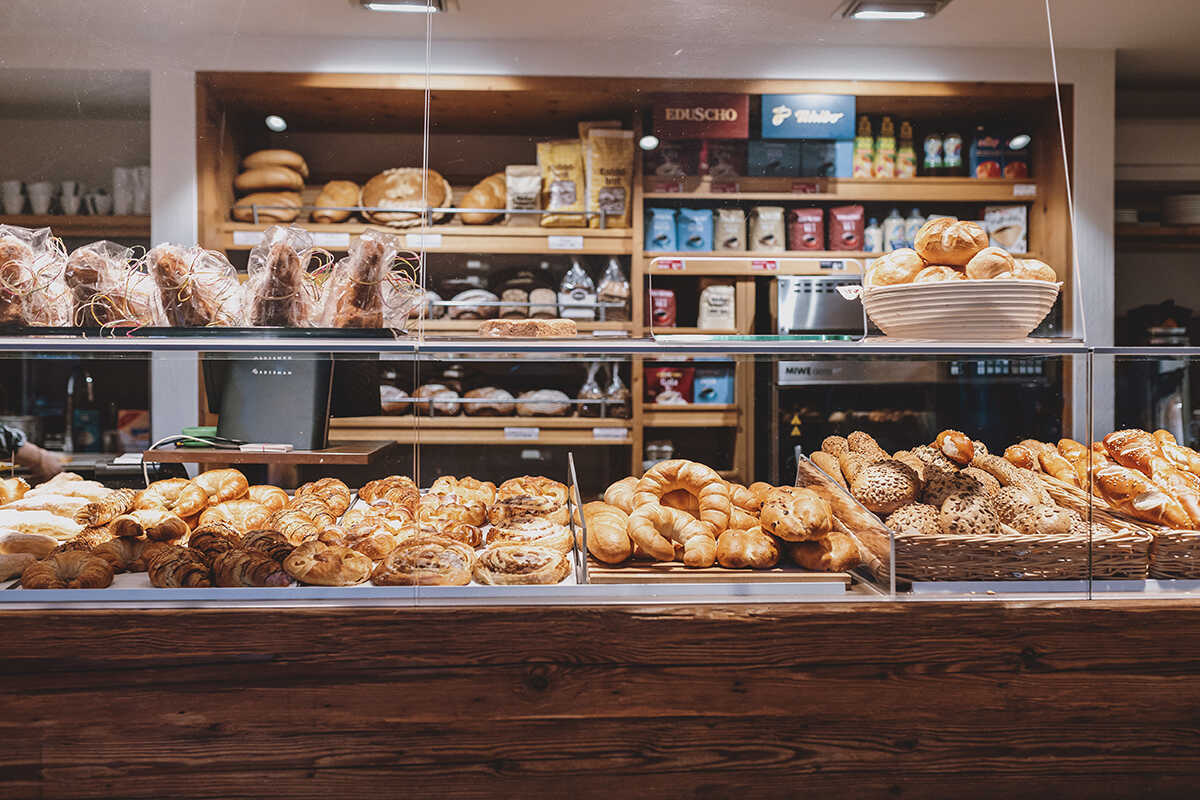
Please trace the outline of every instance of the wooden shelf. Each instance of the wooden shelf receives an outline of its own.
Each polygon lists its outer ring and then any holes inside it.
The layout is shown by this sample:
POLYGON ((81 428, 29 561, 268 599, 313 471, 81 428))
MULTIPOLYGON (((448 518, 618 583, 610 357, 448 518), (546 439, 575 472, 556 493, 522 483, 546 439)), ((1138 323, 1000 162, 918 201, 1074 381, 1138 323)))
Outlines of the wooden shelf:
POLYGON ((1200 225, 1159 225, 1139 223, 1124 223, 1116 225, 1116 246, 1126 249, 1166 250, 1171 249, 1185 250, 1192 249, 1200 249, 1200 225))
POLYGON ((645 427, 735 427, 740 424, 740 412, 736 405, 719 405, 691 404, 675 406, 669 405, 646 404, 643 408, 642 423, 645 427))
POLYGON ((633 421, 625 419, 564 417, 490 417, 480 416, 428 417, 407 416, 336 418, 330 421, 331 430, 352 431, 354 436, 391 441, 404 445, 423 444, 503 445, 616 446, 632 444, 633 421), (530 435, 529 430, 537 430, 536 436, 530 435))
POLYGON ((369 465, 394 454, 395 444, 389 441, 365 441, 357 440, 331 443, 330 447, 319 450, 296 450, 280 453, 260 453, 226 449, 195 447, 171 447, 145 451, 142 458, 145 462, 211 464, 268 464, 281 465, 314 464, 343 466, 356 465, 369 465))
POLYGON ((0 215, 0 224, 4 224, 30 228, 50 227, 54 235, 64 238, 89 237, 105 237, 113 239, 149 239, 151 235, 150 216, 134 215, 0 215))
POLYGON ((473 429, 514 427, 533 427, 567 429, 590 429, 596 427, 627 427, 632 424, 630 419, 571 417, 474 416, 461 415, 455 416, 417 416, 409 415, 357 417, 337 417, 330 420, 330 429, 389 429, 400 430, 418 427, 425 428, 454 428, 473 429))
POLYGON ((681 275, 722 276, 827 275, 859 275, 869 259, 876 258, 883 254, 874 254, 825 251, 789 251, 774 253, 664 253, 648 252, 644 254, 648 274, 663 276, 681 275))
POLYGON ((677 183, 663 178, 645 177, 643 198, 649 200, 723 200, 731 202, 749 201, 814 202, 824 201, 976 203, 983 202, 1033 202, 1037 200, 1039 188, 1035 180, 919 177, 910 179, 881 179, 746 177, 727 182, 713 181, 707 177, 688 177, 677 183), (679 190, 663 190, 669 186, 677 186, 679 190))
MULTIPOLYGON (((294 224, 313 233, 316 244, 332 251, 344 251, 358 237, 368 230, 379 230, 403 237, 410 249, 449 253, 575 254, 626 255, 633 252, 630 229, 552 228, 498 224, 473 226, 452 222, 427 228, 392 228, 355 222, 339 223, 316 223, 299 221, 294 224), (581 248, 551 247, 551 237, 577 237, 582 239, 581 248)), ((270 223, 221 222, 217 227, 220 248, 230 251, 251 250, 270 223)))

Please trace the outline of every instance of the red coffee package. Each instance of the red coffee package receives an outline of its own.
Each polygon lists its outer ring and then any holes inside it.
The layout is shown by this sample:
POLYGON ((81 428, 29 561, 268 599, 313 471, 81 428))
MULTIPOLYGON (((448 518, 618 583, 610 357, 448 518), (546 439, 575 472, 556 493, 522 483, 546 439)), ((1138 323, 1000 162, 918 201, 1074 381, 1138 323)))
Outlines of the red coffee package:
POLYGON ((822 250, 825 242, 824 215, 822 210, 818 208, 796 208, 788 210, 787 244, 789 250, 822 250))
POLYGON ((834 251, 862 251, 864 247, 864 208, 860 205, 837 207, 830 209, 830 218, 828 244, 828 249, 834 251))
POLYGON ((675 404, 691 403, 693 399, 694 367, 647 366, 644 371, 645 399, 646 403, 675 404))
POLYGON ((649 302, 646 307, 646 317, 645 324, 657 327, 676 327, 676 300, 674 291, 665 289, 650 289, 649 294, 649 302))

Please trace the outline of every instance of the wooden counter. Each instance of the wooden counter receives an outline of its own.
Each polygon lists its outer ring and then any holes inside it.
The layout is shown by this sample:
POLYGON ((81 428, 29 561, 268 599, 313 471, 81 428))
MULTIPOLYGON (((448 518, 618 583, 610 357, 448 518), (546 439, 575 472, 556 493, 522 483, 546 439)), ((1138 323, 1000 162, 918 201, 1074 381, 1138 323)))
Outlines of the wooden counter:
POLYGON ((307 796, 328 798, 427 797, 947 797, 1194 797, 1200 758, 1200 602, 1099 601, 1047 603, 933 603, 490 609, 289 608, 2 612, 0 797, 213 798, 307 796))

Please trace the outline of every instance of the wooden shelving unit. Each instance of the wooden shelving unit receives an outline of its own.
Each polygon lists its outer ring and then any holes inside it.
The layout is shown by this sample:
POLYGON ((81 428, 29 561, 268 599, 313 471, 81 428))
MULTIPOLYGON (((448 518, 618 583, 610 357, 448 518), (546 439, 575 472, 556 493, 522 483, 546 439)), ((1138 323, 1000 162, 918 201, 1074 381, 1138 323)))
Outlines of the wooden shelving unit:
POLYGON ((151 235, 150 217, 146 215, 24 215, 0 215, 0 224, 4 224, 30 228, 50 227, 55 235, 64 238, 82 238, 86 237, 109 238, 119 241, 125 239, 149 239, 151 235))
POLYGON ((1200 225, 1177 226, 1148 224, 1141 223, 1135 224, 1125 223, 1116 225, 1116 246, 1120 249, 1165 250, 1189 250, 1200 249, 1200 225))
POLYGON ((403 444, 520 445, 605 446, 628 446, 632 444, 632 421, 627 419, 566 417, 411 416, 340 418, 331 419, 331 430, 344 431, 348 435, 377 439, 388 439, 403 444))
POLYGON ((646 200, 717 200, 797 202, 940 202, 944 203, 1033 202, 1038 198, 1039 185, 1034 179, 985 179, 925 177, 901 179, 743 177, 726 181, 717 181, 707 177, 691 177, 681 181, 650 176, 644 178, 642 198, 646 200))

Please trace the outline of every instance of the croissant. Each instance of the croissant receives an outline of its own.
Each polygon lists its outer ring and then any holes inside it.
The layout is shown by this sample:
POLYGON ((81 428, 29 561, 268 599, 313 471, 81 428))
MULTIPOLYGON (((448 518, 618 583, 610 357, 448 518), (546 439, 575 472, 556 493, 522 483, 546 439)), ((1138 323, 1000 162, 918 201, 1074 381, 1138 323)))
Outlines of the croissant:
POLYGON ((622 479, 609 486, 604 493, 604 502, 619 509, 627 514, 633 511, 633 499, 639 479, 631 476, 622 479))
POLYGON ((55 554, 27 566, 21 576, 21 585, 23 589, 90 589, 105 588, 112 584, 113 570, 107 561, 86 551, 70 551, 55 554))
POLYGON ((301 485, 295 492, 296 498, 313 497, 326 505, 335 517, 342 515, 349 508, 351 501, 351 493, 348 486, 340 480, 335 478, 325 478, 301 485))
POLYGON ((136 509, 113 520, 109 528, 114 535, 121 537, 143 537, 157 541, 176 542, 186 537, 190 528, 184 520, 172 512, 159 508, 149 509, 136 509))
POLYGON ((146 572, 148 563, 161 548, 168 546, 164 543, 151 540, 128 538, 117 538, 98 546, 93 550, 92 554, 107 561, 114 573, 131 572, 146 572))
POLYGON ((192 481, 181 478, 171 478, 153 482, 144 490, 137 495, 134 505, 134 509, 162 508, 171 511, 181 517, 189 517, 199 514, 208 504, 208 496, 204 489, 192 481))
POLYGON ((359 489, 358 496, 369 503, 373 504, 380 500, 385 500, 390 503, 404 506, 414 511, 419 498, 419 490, 411 479, 405 476, 391 476, 369 482, 359 489))
POLYGON ((283 570, 280 564, 261 552, 252 550, 233 549, 218 553, 213 562, 213 579, 216 586, 225 587, 249 586, 254 587, 285 587, 292 583, 290 576, 283 570))
POLYGON ((714 542, 713 555, 715 560, 715 536, 728 528, 731 506, 729 487, 714 470, 702 464, 682 459, 673 459, 658 463, 645 472, 637 486, 634 498, 635 512, 645 505, 657 505, 664 494, 682 488, 698 498, 699 519, 707 528, 714 542))
POLYGON ((220 522, 231 526, 240 533, 265 526, 273 514, 267 507, 248 498, 244 498, 217 503, 208 508, 199 516, 199 526, 202 527, 220 522))
POLYGON ((1074 465, 1067 459, 1061 455, 1052 446, 1038 454, 1039 464, 1044 472, 1062 481, 1075 486, 1079 485, 1077 472, 1074 465))
POLYGON ((118 489, 101 499, 85 504, 74 516, 75 521, 86 526, 95 526, 104 525, 110 522, 118 516, 132 509, 137 492, 131 489, 118 489))
POLYGON ((265 506, 272 511, 276 511, 286 506, 289 500, 287 493, 281 488, 270 485, 253 485, 248 488, 248 498, 265 506))
POLYGON ((25 569, 38 560, 35 556, 29 553, 0 553, 0 580, 6 581, 22 575, 25 569))
POLYGON ((1099 496, 1117 509, 1133 518, 1167 526, 1174 529, 1191 529, 1194 524, 1182 505, 1139 471, 1114 463, 1092 467, 1091 474, 1093 484, 1099 496))
POLYGON ((716 559, 716 541, 711 531, 711 524, 697 519, 681 510, 667 507, 654 503, 646 503, 638 506, 629 518, 628 529, 630 538, 649 556, 658 561, 671 561, 675 559, 677 543, 681 547, 684 564, 689 567, 711 567, 716 559))
POLYGON ((238 530, 228 523, 220 522, 212 522, 195 529, 188 540, 188 546, 202 555, 207 564, 213 566, 216 557, 223 553, 241 548, 241 536, 238 530))
POLYGON ((242 497, 248 492, 249 484, 243 473, 233 468, 226 468, 203 472, 192 481, 204 490, 210 501, 214 503, 237 499, 242 497))
POLYGON ((261 529, 248 532, 241 539, 241 549, 259 551, 273 560, 281 563, 295 548, 281 532, 271 529, 261 529))
POLYGON ((198 588, 211 586, 211 571, 201 554, 189 548, 177 545, 163 545, 151 558, 148 565, 148 575, 152 585, 159 588, 198 588))
POLYGON ((40 559, 50 554, 59 545, 59 539, 49 534, 34 532, 25 532, 3 528, 0 528, 0 554, 12 554, 29 553, 40 559))
POLYGON ((297 512, 309 518, 318 529, 337 523, 337 517, 325 503, 314 497, 306 497, 294 498, 284 510, 297 512))
POLYGON ((303 512, 290 508, 286 508, 276 512, 268 519, 265 527, 272 529, 277 532, 294 547, 306 541, 316 538, 320 530, 311 517, 303 512))

